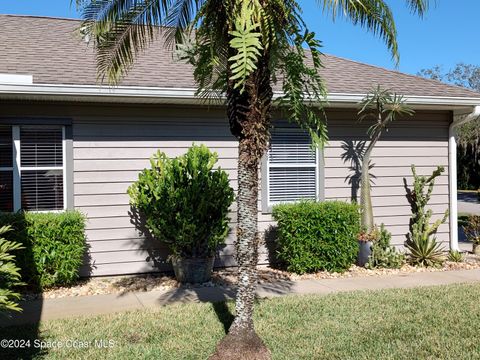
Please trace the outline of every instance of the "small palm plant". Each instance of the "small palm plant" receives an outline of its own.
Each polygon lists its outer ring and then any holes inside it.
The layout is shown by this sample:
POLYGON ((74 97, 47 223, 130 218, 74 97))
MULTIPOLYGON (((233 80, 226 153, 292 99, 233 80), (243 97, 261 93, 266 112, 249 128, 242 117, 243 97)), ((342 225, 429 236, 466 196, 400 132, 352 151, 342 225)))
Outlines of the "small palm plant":
POLYGON ((3 235, 11 230, 11 226, 0 227, 0 313, 7 311, 19 311, 23 310, 19 307, 17 302, 20 298, 20 294, 13 289, 24 284, 20 281, 21 277, 19 272, 20 270, 15 264, 15 256, 9 253, 12 251, 18 250, 23 248, 20 243, 9 241, 3 238, 3 235))
POLYGON ((361 223, 362 229, 367 234, 374 232, 374 221, 371 194, 371 177, 370 170, 372 166, 370 163, 372 152, 376 144, 382 135, 383 131, 387 129, 387 125, 400 116, 411 116, 414 112, 411 108, 407 106, 403 97, 384 89, 379 86, 374 89, 360 102, 359 118, 360 122, 371 118, 374 122, 367 131, 370 141, 362 156, 360 197, 361 223))
POLYGON ((410 251, 409 257, 409 261, 412 265, 429 266, 437 266, 443 263, 445 259, 441 246, 437 241, 435 235, 440 225, 444 224, 447 220, 449 214, 447 208, 443 217, 432 224, 430 222, 432 215, 432 210, 425 209, 431 197, 435 182, 435 178, 439 176, 444 172, 444 168, 439 166, 429 177, 417 175, 416 170, 414 165, 412 165, 412 171, 414 179, 414 187, 413 191, 407 188, 407 194, 412 210, 412 216, 410 222, 410 232, 407 236, 407 240, 405 243, 406 248, 410 251))

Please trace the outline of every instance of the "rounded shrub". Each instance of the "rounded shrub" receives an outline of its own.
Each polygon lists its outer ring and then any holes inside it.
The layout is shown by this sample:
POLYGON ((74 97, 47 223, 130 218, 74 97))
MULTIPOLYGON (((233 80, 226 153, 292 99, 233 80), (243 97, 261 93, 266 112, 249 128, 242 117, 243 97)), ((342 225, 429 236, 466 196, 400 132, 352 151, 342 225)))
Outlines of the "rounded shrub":
POLYGON ((342 272, 348 269, 356 260, 358 252, 357 236, 360 230, 360 217, 357 205, 338 201, 324 202, 303 201, 298 203, 277 205, 273 209, 273 216, 278 224, 278 259, 285 265, 287 270, 293 272, 301 274, 319 271, 342 272))
POLYGON ((193 145, 186 154, 172 159, 167 157, 163 152, 159 151, 151 158, 151 168, 143 170, 139 175, 139 179, 128 189, 132 206, 138 209, 140 216, 144 219, 146 227, 154 238, 167 245, 173 256, 180 258, 204 258, 213 256, 218 246, 225 241, 229 228, 228 224, 229 220, 228 216, 229 208, 234 199, 234 193, 229 184, 228 174, 219 168, 214 169, 218 156, 203 145, 199 146, 193 145))
POLYGON ((17 258, 17 264, 21 270, 22 279, 30 288, 43 289, 56 286, 72 285, 78 280, 80 269, 84 262, 86 250, 85 221, 84 215, 77 211, 67 211, 59 213, 38 213, 32 212, 0 213, 0 226, 10 224, 13 230, 3 235, 9 240, 20 243, 24 249, 18 251, 17 258))

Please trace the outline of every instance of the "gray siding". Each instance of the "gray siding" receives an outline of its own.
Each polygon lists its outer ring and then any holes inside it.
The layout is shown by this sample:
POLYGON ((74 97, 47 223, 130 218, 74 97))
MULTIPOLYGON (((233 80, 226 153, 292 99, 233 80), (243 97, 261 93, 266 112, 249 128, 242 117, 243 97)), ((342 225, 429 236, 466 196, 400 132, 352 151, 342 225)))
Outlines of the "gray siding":
MULTIPOLYGON (((410 215, 410 207, 405 195, 404 178, 409 186, 412 184, 411 165, 416 165, 418 175, 429 175, 438 165, 445 166, 445 172, 437 180, 430 203, 435 219, 441 217, 448 206, 449 201, 448 176, 448 128, 452 115, 448 112, 417 112, 414 117, 393 122, 374 149, 372 157, 373 166, 372 173, 375 177, 372 187, 372 198, 376 224, 384 223, 392 234, 392 242, 397 245, 402 245, 405 241, 410 215)), ((348 176, 352 174, 350 162, 342 160, 347 148, 351 148, 351 144, 367 139, 365 135, 368 125, 353 121, 356 115, 342 111, 331 111, 329 115, 329 129, 330 141, 324 152, 325 160, 325 199, 330 200, 334 199, 347 200, 352 197, 352 187, 349 183, 348 176)), ((449 224, 444 224, 438 230, 438 241, 449 242, 449 224)))
MULTIPOLYGON (((142 169, 149 164, 148 158, 159 149, 171 156, 182 154, 193 143, 203 143, 219 154, 219 165, 229 173, 233 188, 237 187, 236 161, 238 144, 230 134, 222 109, 205 110, 192 108, 180 109, 171 107, 83 106, 73 104, 50 106, 29 104, 29 106, 4 106, 0 115, 15 116, 27 116, 70 117, 73 121, 73 200, 76 208, 88 216, 87 230, 90 264, 83 269, 83 274, 104 275, 146 272, 168 268, 165 249, 154 242, 141 236, 130 216, 129 200, 126 190, 142 169)), ((428 174, 438 165, 448 166, 448 128, 450 112, 420 112, 412 119, 398 121, 391 126, 374 151, 373 157, 375 181, 372 191, 376 222, 385 224, 393 234, 393 241, 400 246, 403 242, 407 231, 410 211, 403 184, 404 177, 411 183, 410 164, 416 164, 419 173, 428 174)), ((350 201, 352 194, 351 186, 348 182, 349 165, 342 160, 346 145, 365 139, 366 124, 357 124, 355 112, 329 111, 329 125, 330 141, 325 150, 325 199, 330 200, 337 199, 350 201)), ((448 205, 448 170, 437 182, 431 205, 436 217, 440 216, 448 205)), ((217 266, 234 266, 233 246, 234 236, 233 230, 227 239, 227 244, 220 252, 216 262, 217 266)), ((270 215, 262 213, 259 201, 259 228, 263 232, 273 224, 270 215)), ((438 238, 442 241, 448 241, 448 223, 440 228, 438 238)), ((263 244, 260 250, 260 263, 268 262, 268 251, 263 244)), ((235 204, 230 213, 232 230, 236 224, 235 204)))

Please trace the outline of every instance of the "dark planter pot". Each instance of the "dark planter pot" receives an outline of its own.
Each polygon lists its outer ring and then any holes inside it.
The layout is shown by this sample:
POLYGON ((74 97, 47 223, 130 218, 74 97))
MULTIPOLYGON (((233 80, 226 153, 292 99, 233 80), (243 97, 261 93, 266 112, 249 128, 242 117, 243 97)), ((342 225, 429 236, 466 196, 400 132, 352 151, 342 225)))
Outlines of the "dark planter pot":
POLYGON ((359 251, 358 255, 357 264, 359 266, 364 267, 367 263, 372 251, 372 242, 368 242, 358 241, 359 247, 359 251))
POLYGON ((475 244, 474 242, 472 250, 473 254, 478 255, 480 256, 480 244, 475 244))
POLYGON ((214 256, 209 258, 172 258, 172 264, 177 281, 184 283, 188 283, 197 284, 206 282, 210 281, 213 269, 214 261, 214 256))

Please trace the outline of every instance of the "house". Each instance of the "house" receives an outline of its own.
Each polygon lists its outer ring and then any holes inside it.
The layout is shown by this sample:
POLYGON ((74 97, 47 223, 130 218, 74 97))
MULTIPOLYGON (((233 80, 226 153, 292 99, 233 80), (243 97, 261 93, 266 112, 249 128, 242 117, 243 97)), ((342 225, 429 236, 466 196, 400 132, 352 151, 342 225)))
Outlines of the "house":
MULTIPOLYGON (((87 232, 90 259, 82 271, 84 275, 104 275, 148 272, 164 268, 165 251, 154 242, 141 236, 132 216, 126 189, 149 162, 149 158, 158 148, 171 156, 182 154, 193 142, 204 143, 219 154, 219 165, 229 173, 233 187, 236 187, 237 142, 230 133, 222 107, 209 107, 194 97, 195 87, 190 66, 174 61, 172 54, 158 42, 142 56, 127 77, 115 89, 98 84, 92 48, 78 36, 79 21, 39 17, 0 15, 0 162, 0 210, 61 211, 65 209, 77 209, 88 215, 87 232)), ((410 208, 405 194, 404 179, 411 185, 411 164, 416 164, 419 174, 429 174, 439 164, 447 170, 437 181, 430 205, 437 219, 450 207, 450 221, 439 228, 438 239, 453 248, 457 248, 455 125, 472 118, 480 107, 480 94, 457 87, 328 55, 324 59, 325 68, 322 74, 329 88, 327 115, 330 140, 324 152, 310 153, 308 136, 276 117, 271 153, 262 166, 261 199, 258 209, 259 227, 263 232, 272 225, 270 210, 273 203, 304 198, 352 200, 356 196, 355 159, 359 144, 366 139, 367 124, 356 122, 357 102, 377 84, 406 96, 409 104, 416 110, 415 116, 393 122, 374 151, 373 158, 375 179, 372 191, 376 222, 385 224, 397 245, 402 245, 408 230, 410 208)), ((233 266, 233 231, 217 260, 217 266, 233 266)), ((268 250, 262 244, 259 261, 268 262, 268 250)), ((235 222, 235 213, 231 212, 232 226, 235 222)))

